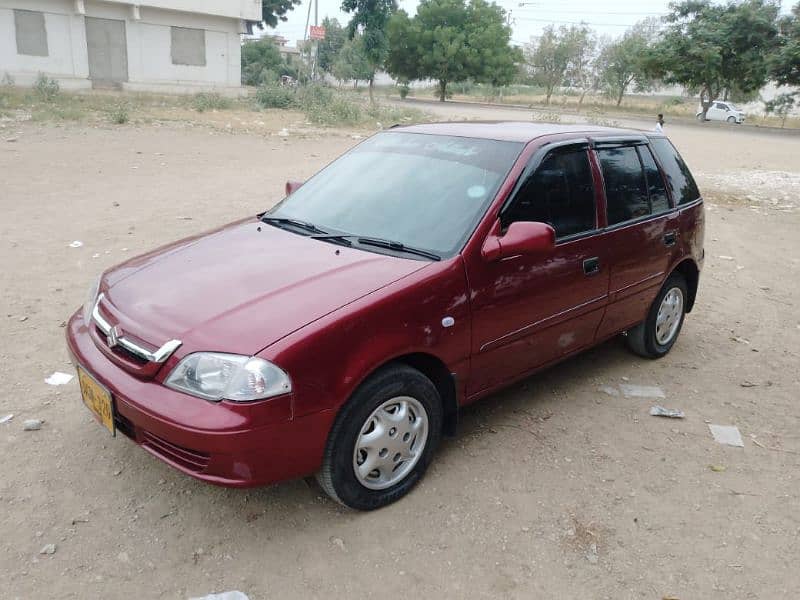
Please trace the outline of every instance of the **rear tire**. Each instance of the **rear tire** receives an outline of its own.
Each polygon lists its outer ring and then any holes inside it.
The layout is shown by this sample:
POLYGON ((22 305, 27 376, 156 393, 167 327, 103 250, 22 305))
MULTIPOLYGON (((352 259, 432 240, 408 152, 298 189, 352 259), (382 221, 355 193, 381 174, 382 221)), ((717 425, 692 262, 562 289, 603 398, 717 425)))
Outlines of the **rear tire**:
POLYGON ((702 122, 704 121, 702 113, 697 113, 696 118, 698 121, 702 122))
POLYGON ((644 322, 628 331, 626 339, 629 347, 635 354, 646 358, 657 359, 666 355, 675 343, 681 330, 685 316, 688 293, 687 284, 684 276, 679 273, 674 273, 669 276, 649 309, 647 317, 644 322))
POLYGON ((368 378, 341 409, 330 433, 321 469, 316 476, 321 487, 334 500, 355 510, 373 510, 394 502, 409 492, 425 473, 441 437, 443 415, 441 399, 433 383, 419 371, 403 364, 394 364, 383 368, 368 378))

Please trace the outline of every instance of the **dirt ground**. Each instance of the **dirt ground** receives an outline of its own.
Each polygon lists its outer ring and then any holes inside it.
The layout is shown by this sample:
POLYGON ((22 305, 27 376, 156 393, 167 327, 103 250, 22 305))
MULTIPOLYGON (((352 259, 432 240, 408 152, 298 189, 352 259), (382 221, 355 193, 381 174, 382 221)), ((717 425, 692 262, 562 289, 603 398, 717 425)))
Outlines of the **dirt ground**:
MULTIPOLYGON (((161 244, 264 209, 280 198, 286 178, 304 178, 357 141, 349 135, 306 133, 227 133, 211 126, 61 127, 21 123, 0 129, 0 416, 14 414, 0 429, 0 598, 185 598, 238 588, 252 598, 434 598, 761 599, 796 598, 800 583, 796 560, 800 550, 800 233, 800 138, 739 128, 668 125, 668 131, 697 175, 708 202, 707 258, 697 305, 670 356, 656 362, 635 358, 617 339, 465 410, 457 437, 446 440, 425 479, 407 499, 365 515, 337 506, 304 480, 248 491, 214 488, 172 470, 123 438, 110 439, 82 406, 76 381, 54 388, 43 381, 54 371, 71 372, 63 339, 63 322, 84 300, 85 290, 98 271, 161 244), (625 383, 660 386, 668 396, 660 403, 686 411, 684 421, 650 417, 651 400, 611 395, 597 388, 625 383), (707 423, 739 426, 745 448, 721 446, 712 439, 707 423), (40 431, 23 431, 23 422, 34 417, 46 421, 40 431), (47 544, 56 544, 55 554, 39 554, 47 544)), ((445 106, 442 118, 507 118, 507 111, 445 106)))

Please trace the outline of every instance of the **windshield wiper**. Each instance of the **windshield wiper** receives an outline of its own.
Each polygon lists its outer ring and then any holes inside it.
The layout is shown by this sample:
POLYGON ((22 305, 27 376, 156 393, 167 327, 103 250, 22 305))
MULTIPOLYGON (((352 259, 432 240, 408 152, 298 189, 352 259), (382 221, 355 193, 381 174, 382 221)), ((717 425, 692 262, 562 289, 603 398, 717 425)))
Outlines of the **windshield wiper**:
POLYGON ((437 261, 441 261, 441 256, 429 251, 409 246, 399 242, 377 238, 364 237, 358 236, 352 236, 357 238, 357 242, 362 245, 368 245, 416 255, 431 259, 437 261))
POLYGON ((354 244, 349 240, 354 239, 358 244, 383 248, 391 250, 420 256, 437 261, 441 261, 441 256, 429 251, 408 246, 402 243, 378 238, 365 237, 349 234, 326 234, 322 235, 312 235, 310 238, 337 243, 348 246, 352 246, 354 244))
POLYGON ((265 215, 261 217, 261 221, 272 225, 281 226, 288 225, 308 232, 314 234, 326 234, 327 232, 310 223, 297 219, 278 217, 273 217, 265 215))

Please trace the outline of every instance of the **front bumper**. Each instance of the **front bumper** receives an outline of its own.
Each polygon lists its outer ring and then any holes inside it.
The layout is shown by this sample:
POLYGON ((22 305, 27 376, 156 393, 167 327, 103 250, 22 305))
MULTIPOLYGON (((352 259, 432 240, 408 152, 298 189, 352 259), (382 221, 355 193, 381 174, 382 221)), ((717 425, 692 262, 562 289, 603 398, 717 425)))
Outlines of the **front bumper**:
POLYGON ((167 388, 157 381, 139 379, 111 362, 95 345, 79 311, 69 320, 66 337, 72 361, 82 367, 112 393, 117 430, 160 459, 181 471, 198 479, 214 484, 232 487, 251 487, 310 475, 319 469, 328 433, 334 417, 333 411, 322 411, 298 418, 292 418, 292 398, 288 395, 260 402, 245 404, 208 402, 167 388))

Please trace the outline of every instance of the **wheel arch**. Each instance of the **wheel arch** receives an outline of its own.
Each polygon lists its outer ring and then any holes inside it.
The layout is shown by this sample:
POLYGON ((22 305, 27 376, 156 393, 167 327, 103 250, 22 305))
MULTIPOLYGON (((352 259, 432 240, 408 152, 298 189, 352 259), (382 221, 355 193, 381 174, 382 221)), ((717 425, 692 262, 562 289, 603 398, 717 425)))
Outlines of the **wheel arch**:
POLYGON ((416 352, 395 357, 379 366, 370 373, 371 374, 394 363, 404 364, 419 371, 433 383, 439 394, 442 402, 443 416, 443 433, 450 435, 455 435, 458 418, 458 408, 457 389, 455 375, 450 371, 442 360, 431 354, 420 352, 416 352))
POLYGON ((699 282, 699 269, 696 263, 691 259, 686 259, 676 265, 672 272, 681 274, 686 281, 687 285, 689 298, 687 299, 686 312, 689 313, 691 312, 695 303, 699 282))

